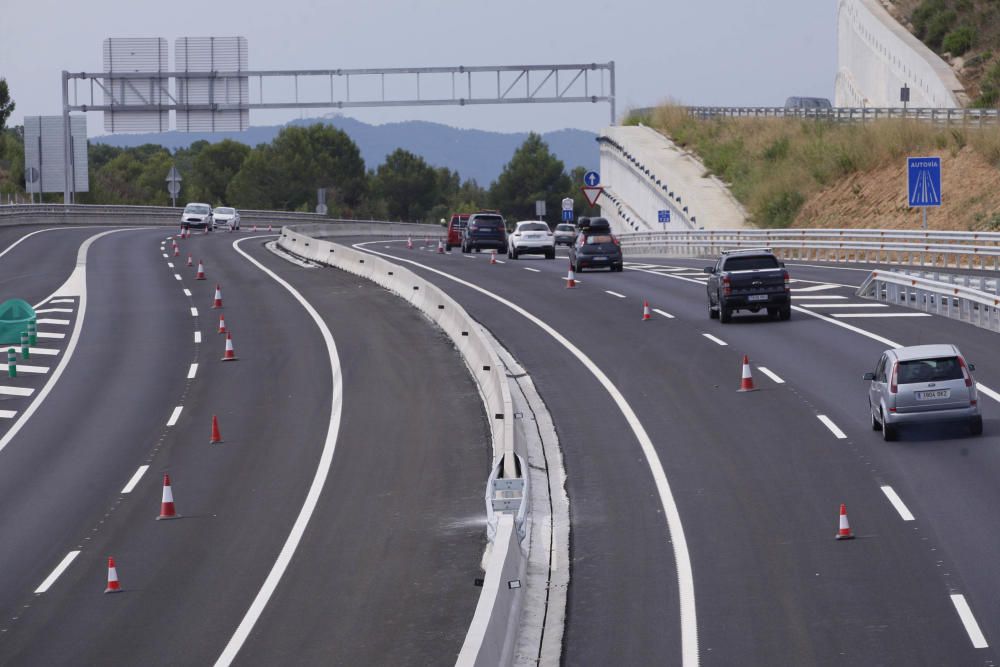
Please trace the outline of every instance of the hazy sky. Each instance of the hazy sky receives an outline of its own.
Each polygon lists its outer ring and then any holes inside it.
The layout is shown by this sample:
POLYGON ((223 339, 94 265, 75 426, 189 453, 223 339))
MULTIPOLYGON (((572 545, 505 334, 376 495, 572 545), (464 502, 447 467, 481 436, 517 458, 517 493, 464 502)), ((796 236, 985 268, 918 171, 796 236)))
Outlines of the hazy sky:
MULTIPOLYGON (((402 67, 461 65, 538 64, 616 61, 618 112, 672 98, 687 104, 779 105, 790 95, 832 97, 836 67, 836 0, 619 0, 615 2, 592 0, 364 0, 347 3, 339 0, 199 0, 81 0, 0 0, 0 77, 6 77, 17 107, 9 124, 21 124, 25 115, 61 114, 60 71, 101 71, 101 44, 106 37, 164 37, 169 42, 172 68, 174 39, 181 36, 240 35, 248 38, 251 69, 402 67)), ((418 119, 499 131, 550 130, 568 127, 596 130, 608 123, 607 104, 590 105, 521 105, 350 110, 343 113, 371 123, 418 119)), ((252 111, 252 125, 274 124, 302 116, 319 116, 325 111, 252 111)), ((104 134, 101 113, 88 113, 89 136, 104 134)))

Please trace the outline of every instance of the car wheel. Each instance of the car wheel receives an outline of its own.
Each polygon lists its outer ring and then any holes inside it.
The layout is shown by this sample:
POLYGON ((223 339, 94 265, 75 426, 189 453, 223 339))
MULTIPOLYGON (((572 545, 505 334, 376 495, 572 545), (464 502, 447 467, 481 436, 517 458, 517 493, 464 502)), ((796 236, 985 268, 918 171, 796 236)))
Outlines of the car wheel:
POLYGON ((577 261, 574 266, 574 273, 578 273, 576 274, 582 273, 582 271, 583 267, 579 261, 577 261))
POLYGON ((710 319, 718 319, 719 317, 719 312, 715 309, 713 308, 711 304, 709 304, 708 310, 710 319))
POLYGON ((467 254, 469 251, 467 245, 463 243, 461 247, 461 249, 462 253, 467 254))
POLYGON ((976 416, 970 420, 969 428, 971 435, 976 436, 982 435, 983 431, 983 424, 981 416, 976 416))
POLYGON ((786 321, 790 320, 791 314, 791 306, 786 306, 781 308, 779 312, 779 320, 786 321))
POLYGON ((869 401, 869 411, 870 415, 871 427, 873 431, 881 431, 881 424, 875 416, 875 413, 869 401))
POLYGON ((551 251, 547 251, 545 255, 546 259, 550 260, 554 260, 556 256, 555 251, 553 248, 551 251))
POLYGON ((720 299, 718 303, 719 319, 721 323, 728 323, 731 321, 732 315, 733 310, 725 305, 725 303, 720 299))
POLYGON ((780 310, 777 308, 768 307, 767 310, 767 315, 770 320, 778 320, 780 316, 780 310))
POLYGON ((445 250, 448 252, 450 252, 452 248, 452 245, 446 243, 445 246, 445 250))
POLYGON ((883 440, 888 442, 895 441, 898 436, 898 428, 886 422, 884 417, 884 413, 881 413, 882 419, 882 432, 883 440))
POLYGON ((516 247, 512 246, 509 251, 509 255, 510 259, 515 260, 519 259, 518 258, 518 252, 516 247))

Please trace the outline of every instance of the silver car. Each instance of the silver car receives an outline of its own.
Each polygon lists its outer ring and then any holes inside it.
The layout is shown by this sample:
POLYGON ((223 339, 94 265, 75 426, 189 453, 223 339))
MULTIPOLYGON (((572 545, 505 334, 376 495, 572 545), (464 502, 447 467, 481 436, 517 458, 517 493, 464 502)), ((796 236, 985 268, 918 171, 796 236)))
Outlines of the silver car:
POLYGON ((235 208, 229 207, 217 207, 212 210, 214 227, 225 227, 231 229, 240 230, 240 214, 235 208))
POLYGON ((865 373, 864 379, 869 382, 869 401, 872 430, 881 430, 885 441, 896 440, 901 425, 943 421, 962 421, 968 424, 971 433, 979 436, 982 432, 982 420, 975 381, 971 373, 975 370, 974 364, 967 363, 956 346, 949 344, 936 344, 905 347, 886 350, 879 359, 874 372, 865 373))
POLYGON ((572 246, 575 241, 577 233, 575 225, 568 223, 561 223, 556 225, 554 232, 555 242, 557 246, 561 244, 569 246, 572 246))

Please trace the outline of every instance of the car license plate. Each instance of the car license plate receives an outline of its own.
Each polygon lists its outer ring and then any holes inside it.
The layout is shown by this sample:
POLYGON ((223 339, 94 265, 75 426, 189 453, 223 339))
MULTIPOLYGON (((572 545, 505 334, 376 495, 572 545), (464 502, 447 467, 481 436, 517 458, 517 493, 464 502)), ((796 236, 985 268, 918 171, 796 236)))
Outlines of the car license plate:
POLYGON ((591 259, 594 261, 606 261, 608 257, 604 256, 593 256, 591 259))
POLYGON ((752 295, 748 296, 748 301, 765 301, 769 298, 767 294, 759 294, 757 295, 752 295))
POLYGON ((946 398, 950 398, 950 389, 940 389, 942 390, 921 391, 915 392, 916 398, 919 400, 929 400, 946 398))

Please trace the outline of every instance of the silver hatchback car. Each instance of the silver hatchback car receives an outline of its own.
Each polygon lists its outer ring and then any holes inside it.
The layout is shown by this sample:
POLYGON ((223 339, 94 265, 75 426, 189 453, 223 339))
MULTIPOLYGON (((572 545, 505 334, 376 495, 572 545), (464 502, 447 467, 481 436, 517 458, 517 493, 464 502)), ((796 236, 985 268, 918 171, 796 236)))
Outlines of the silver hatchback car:
POLYGON ((942 421, 965 421, 973 435, 982 434, 982 422, 975 380, 971 374, 975 366, 966 362, 956 346, 949 344, 935 344, 887 349, 880 358, 874 372, 865 373, 864 380, 869 381, 869 401, 872 430, 881 430, 885 441, 896 440, 901 425, 942 421))

